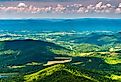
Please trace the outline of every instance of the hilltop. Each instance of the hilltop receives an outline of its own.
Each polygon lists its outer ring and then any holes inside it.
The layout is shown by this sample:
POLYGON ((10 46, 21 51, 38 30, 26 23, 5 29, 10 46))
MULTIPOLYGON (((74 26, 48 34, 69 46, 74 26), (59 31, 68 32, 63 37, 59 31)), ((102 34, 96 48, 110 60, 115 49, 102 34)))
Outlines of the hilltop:
POLYGON ((66 82, 81 82, 79 81, 84 82, 98 82, 102 80, 105 81, 113 81, 109 79, 101 76, 101 75, 97 73, 98 74, 98 78, 95 73, 94 75, 93 73, 93 76, 89 75, 89 72, 91 75, 91 72, 83 69, 79 70, 77 67, 71 66, 67 64, 63 65, 65 64, 60 64, 56 65, 46 68, 35 73, 29 75, 25 75, 24 78, 26 82, 63 82, 61 81, 66 82))

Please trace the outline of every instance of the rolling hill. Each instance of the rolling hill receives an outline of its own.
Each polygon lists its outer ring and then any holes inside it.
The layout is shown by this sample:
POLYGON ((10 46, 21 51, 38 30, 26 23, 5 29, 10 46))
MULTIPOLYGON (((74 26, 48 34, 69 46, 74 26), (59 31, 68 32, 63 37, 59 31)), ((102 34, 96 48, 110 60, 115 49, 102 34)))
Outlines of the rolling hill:
POLYGON ((24 76, 25 82, 63 82, 61 81, 66 82, 98 82, 102 80, 106 82, 106 81, 110 81, 111 82, 112 80, 101 76, 101 75, 97 73, 98 76, 94 75, 95 73, 93 74, 93 78, 90 74, 89 76, 89 73, 92 73, 88 71, 83 69, 79 70, 79 69, 73 66, 71 66, 67 64, 57 64, 59 65, 55 65, 44 69, 32 74, 28 75, 26 75, 24 76))
MULTIPOLYGON (((23 65, 31 66, 29 65, 32 64, 39 64, 37 63, 41 64, 45 63, 50 60, 54 60, 52 59, 57 56, 57 55, 50 51, 53 49, 54 50, 59 50, 66 49, 62 47, 53 43, 46 42, 42 41, 30 40, 15 40, 13 41, 6 41, 0 42, 0 69, 1 69, 0 71, 3 72, 7 72, 5 71, 11 72, 11 71, 7 69, 10 68, 10 69, 13 68, 14 65, 15 66, 23 66, 23 67, 19 67, 19 69, 21 68, 25 68, 24 67, 23 65)), ((28 71, 30 68, 29 66, 28 71)), ((17 67, 14 67, 14 70, 15 68, 17 67)), ((23 71, 25 71, 24 69, 23 71)))

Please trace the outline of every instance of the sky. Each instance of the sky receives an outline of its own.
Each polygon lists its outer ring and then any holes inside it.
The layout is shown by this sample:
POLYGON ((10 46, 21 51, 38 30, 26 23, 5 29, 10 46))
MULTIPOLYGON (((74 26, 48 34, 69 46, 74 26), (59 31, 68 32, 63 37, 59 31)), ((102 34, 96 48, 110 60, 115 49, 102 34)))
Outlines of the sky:
POLYGON ((25 18, 94 18, 99 17, 104 18, 102 17, 111 18, 121 18, 121 0, 0 0, 0 19, 8 19, 25 18))

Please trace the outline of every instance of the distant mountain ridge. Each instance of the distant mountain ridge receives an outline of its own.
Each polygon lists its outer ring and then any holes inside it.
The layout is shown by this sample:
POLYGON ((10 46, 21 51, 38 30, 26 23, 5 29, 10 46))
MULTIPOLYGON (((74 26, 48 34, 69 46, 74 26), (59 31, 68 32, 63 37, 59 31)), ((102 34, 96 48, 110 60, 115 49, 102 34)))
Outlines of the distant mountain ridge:
POLYGON ((16 31, 21 31, 25 30, 30 31, 39 31, 37 32, 46 31, 121 31, 121 19, 105 19, 91 18, 87 19, 89 18, 85 19, 29 19, 13 20, 0 20, 0 30, 4 30, 13 31, 11 32, 16 31))

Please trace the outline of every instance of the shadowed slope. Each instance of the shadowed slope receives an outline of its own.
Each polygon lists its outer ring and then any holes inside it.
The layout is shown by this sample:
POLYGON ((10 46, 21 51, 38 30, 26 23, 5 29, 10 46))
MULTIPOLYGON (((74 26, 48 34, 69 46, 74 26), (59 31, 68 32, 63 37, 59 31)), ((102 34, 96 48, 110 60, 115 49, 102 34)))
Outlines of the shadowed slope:
POLYGON ((51 53, 51 49, 56 49, 54 50, 58 49, 56 50, 66 49, 53 43, 46 42, 42 41, 30 40, 16 40, 14 41, 8 41, 0 42, 1 49, 0 50, 2 52, 6 52, 0 55, 0 65, 4 66, 13 65, 25 64, 31 62, 44 62, 42 63, 49 61, 47 60, 52 60, 53 58, 57 56, 58 55, 55 55, 52 51, 51 53), (9 50, 9 54, 8 52, 9 50))

